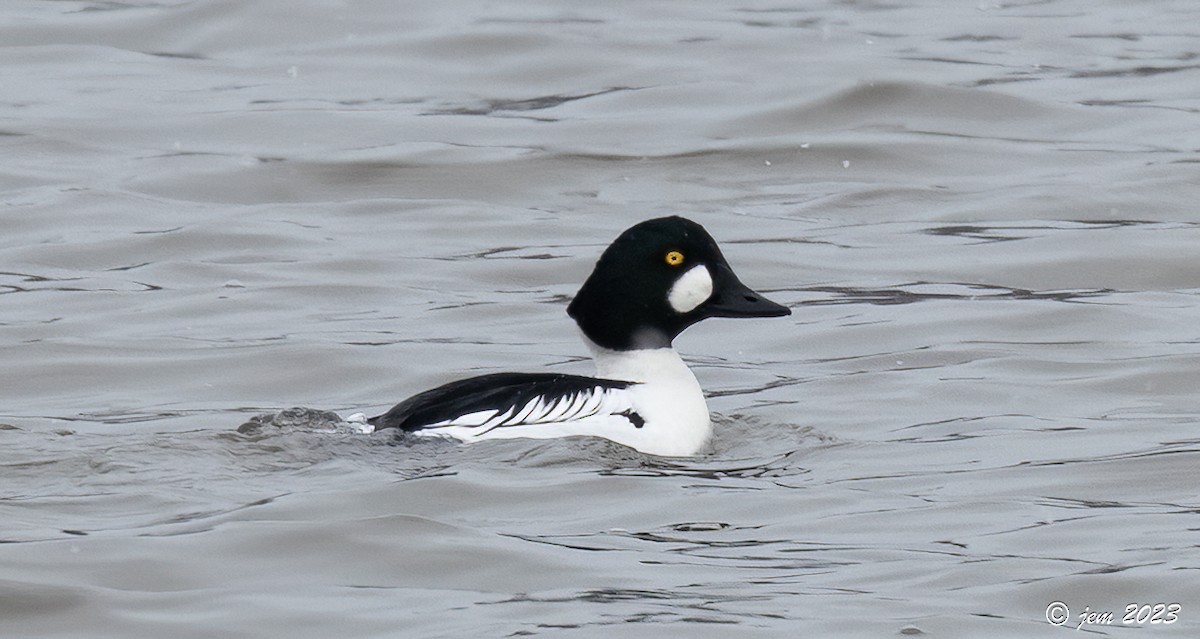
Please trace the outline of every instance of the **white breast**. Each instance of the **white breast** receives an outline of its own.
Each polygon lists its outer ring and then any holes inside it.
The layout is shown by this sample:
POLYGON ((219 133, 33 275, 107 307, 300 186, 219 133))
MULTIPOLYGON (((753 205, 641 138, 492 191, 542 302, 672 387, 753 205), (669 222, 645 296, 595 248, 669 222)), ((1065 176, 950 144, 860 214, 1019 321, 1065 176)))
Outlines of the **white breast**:
POLYGON ((711 435, 710 416, 701 387, 692 372, 673 348, 614 351, 597 346, 585 338, 594 355, 598 377, 638 382, 627 390, 633 409, 646 421, 642 428, 622 431, 608 438, 646 453, 665 456, 690 456, 701 452, 711 435))

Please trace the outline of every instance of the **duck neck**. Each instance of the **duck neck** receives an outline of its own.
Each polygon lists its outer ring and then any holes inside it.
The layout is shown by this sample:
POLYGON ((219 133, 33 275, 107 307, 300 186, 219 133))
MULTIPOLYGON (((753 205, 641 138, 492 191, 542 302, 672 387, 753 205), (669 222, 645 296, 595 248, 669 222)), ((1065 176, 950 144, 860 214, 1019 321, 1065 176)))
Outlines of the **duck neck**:
POLYGON ((602 378, 642 383, 673 380, 681 381, 699 386, 694 375, 676 351, 671 347, 625 350, 613 350, 599 346, 585 336, 584 340, 593 355, 598 376, 602 378))

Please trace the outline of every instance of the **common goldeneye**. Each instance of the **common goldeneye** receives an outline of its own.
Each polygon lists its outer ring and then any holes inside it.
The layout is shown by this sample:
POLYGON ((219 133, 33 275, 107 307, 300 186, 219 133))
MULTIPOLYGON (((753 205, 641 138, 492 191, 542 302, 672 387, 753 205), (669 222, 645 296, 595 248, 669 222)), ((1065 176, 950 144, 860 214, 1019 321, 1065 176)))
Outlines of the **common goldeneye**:
POLYGON ((465 442, 507 438, 552 438, 582 435, 602 437, 652 455, 689 456, 700 452, 712 434, 710 416, 700 384, 672 346, 673 339, 688 327, 708 317, 774 317, 790 315, 789 308, 769 301, 740 282, 705 228, 679 216, 644 221, 626 230, 607 248, 567 310, 580 329, 596 363, 596 377, 549 373, 495 373, 452 382, 409 398, 382 415, 367 420, 376 430, 395 428, 418 435, 448 436, 465 442))

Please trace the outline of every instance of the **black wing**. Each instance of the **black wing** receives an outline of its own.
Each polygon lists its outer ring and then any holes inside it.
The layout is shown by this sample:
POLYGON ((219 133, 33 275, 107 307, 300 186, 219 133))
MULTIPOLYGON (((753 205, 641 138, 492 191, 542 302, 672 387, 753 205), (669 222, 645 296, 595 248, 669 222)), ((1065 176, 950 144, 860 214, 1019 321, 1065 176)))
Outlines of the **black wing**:
POLYGON ((591 392, 595 389, 623 389, 632 386, 631 382, 563 374, 527 373, 495 373, 452 382, 418 394, 396 405, 386 413, 367 420, 377 429, 397 428, 409 432, 419 430, 431 424, 435 424, 482 411, 496 410, 500 414, 519 410, 538 397, 550 400, 591 392))

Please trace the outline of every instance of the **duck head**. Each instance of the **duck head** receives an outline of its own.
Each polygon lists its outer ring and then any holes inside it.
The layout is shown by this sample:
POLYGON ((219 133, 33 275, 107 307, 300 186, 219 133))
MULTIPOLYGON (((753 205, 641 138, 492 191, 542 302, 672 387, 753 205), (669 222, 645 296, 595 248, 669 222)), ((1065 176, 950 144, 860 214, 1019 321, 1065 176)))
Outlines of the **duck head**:
POLYGON ((626 230, 603 252, 591 274, 567 309, 585 335, 599 347, 620 351, 671 347, 674 338, 691 325, 711 317, 746 318, 787 316, 791 310, 767 299, 742 283, 727 262, 715 241, 701 225, 681 217, 673 216, 644 221, 626 230))

